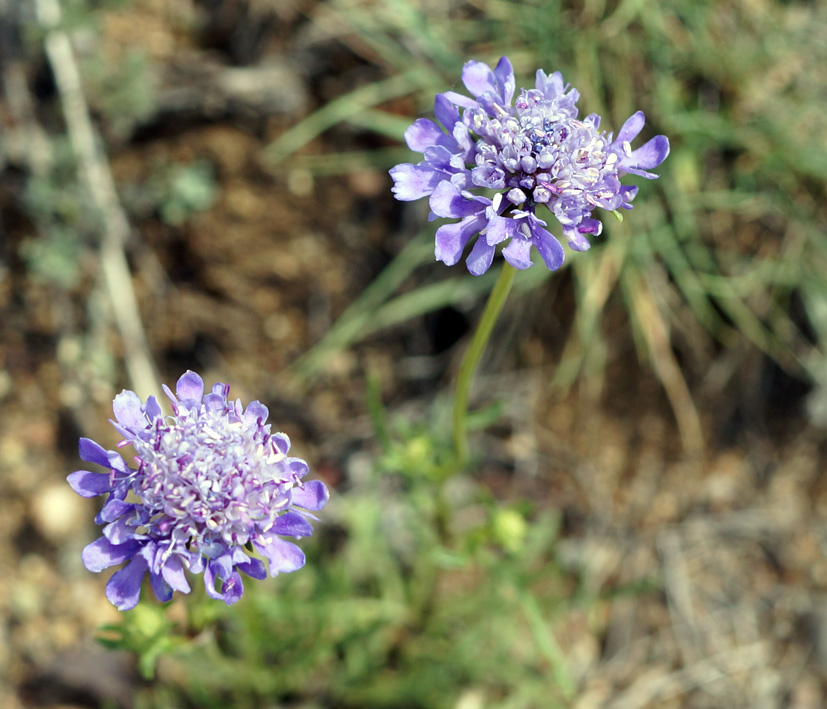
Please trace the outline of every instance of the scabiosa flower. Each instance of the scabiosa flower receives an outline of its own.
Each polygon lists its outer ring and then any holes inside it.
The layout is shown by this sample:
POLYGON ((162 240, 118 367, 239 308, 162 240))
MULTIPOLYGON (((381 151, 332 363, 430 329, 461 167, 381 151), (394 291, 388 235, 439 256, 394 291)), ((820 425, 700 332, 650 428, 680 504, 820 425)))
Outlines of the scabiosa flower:
POLYGON ((112 576, 106 587, 107 598, 120 610, 129 610, 137 604, 143 579, 148 572, 156 598, 169 601, 175 591, 190 592, 185 570, 203 574, 207 595, 231 605, 240 599, 244 589, 239 571, 260 580, 268 574, 262 561, 246 553, 254 550, 267 559, 271 576, 300 569, 306 560, 298 546, 281 538, 311 536, 310 512, 322 509, 328 500, 328 489, 319 481, 302 482, 309 469, 304 460, 288 456, 290 441, 284 433, 271 433, 267 408, 256 400, 243 409, 240 400, 229 401, 229 385, 218 383, 205 395, 201 376, 188 370, 178 381, 175 395, 164 385, 164 390, 172 403, 173 416, 164 416, 156 398, 150 395, 144 404, 133 391, 124 391, 114 399, 115 428, 124 437, 118 447, 133 446, 135 469, 129 466, 117 451, 106 450, 88 438, 80 439, 80 458, 108 469, 107 474, 81 470, 68 476, 68 483, 83 497, 109 494, 95 522, 104 525, 103 536, 85 547, 81 560, 94 573, 123 562, 129 562, 112 576))
POLYGON ((517 270, 531 267, 530 248, 535 247, 548 268, 555 271, 564 261, 563 247, 549 231, 538 208, 544 206, 558 221, 571 248, 582 252, 590 248, 589 236, 601 234, 603 224, 591 214, 596 206, 607 210, 630 209, 638 187, 621 185, 620 178, 627 173, 655 179, 649 170, 659 165, 669 154, 669 140, 660 134, 634 151, 629 144, 643 130, 644 114, 638 111, 626 121, 617 135, 599 131, 600 116, 593 114, 578 120, 578 92, 564 83, 560 73, 537 72, 534 89, 522 89, 513 105, 515 81, 511 62, 504 56, 493 70, 481 61, 466 62, 461 77, 473 99, 451 91, 436 96, 434 113, 438 123, 428 119, 418 119, 404 134, 409 148, 425 155, 419 164, 400 164, 391 169, 396 199, 407 202, 429 196, 432 219, 441 217, 461 220, 441 226, 436 233, 436 258, 450 266, 457 263, 472 237, 479 235, 465 262, 471 274, 480 275, 488 271, 498 244, 505 244, 501 255, 517 270))

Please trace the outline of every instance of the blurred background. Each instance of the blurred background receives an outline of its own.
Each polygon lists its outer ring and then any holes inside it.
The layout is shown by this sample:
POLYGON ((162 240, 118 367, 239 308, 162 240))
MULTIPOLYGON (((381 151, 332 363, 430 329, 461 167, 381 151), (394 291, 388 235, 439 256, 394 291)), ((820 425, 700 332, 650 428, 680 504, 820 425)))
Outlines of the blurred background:
POLYGON ((0 632, 0 706, 21 707, 543 708, 548 707, 822 707, 827 687, 827 484, 823 474, 827 417, 827 71, 827 4, 822 0, 525 0, 0 0, 0 632), (642 184, 634 209, 553 275, 540 266, 520 274, 475 383, 471 470, 444 482, 438 472, 449 451, 445 425, 453 375, 495 274, 479 278, 435 262, 426 204, 394 202, 388 168, 417 158, 401 141, 405 127, 431 111, 435 92, 461 89, 460 68, 470 58, 493 63, 508 54, 521 87, 531 85, 536 68, 559 72, 581 92, 580 111, 601 113, 606 130, 615 130, 638 108, 648 116, 642 139, 665 133, 673 146, 658 180, 642 184), (196 620, 179 597, 164 611, 153 601, 123 618, 104 598, 105 579, 83 569, 79 550, 98 535, 92 521, 98 503, 75 496, 64 477, 81 466, 76 450, 80 435, 114 448, 110 402, 125 387, 147 396, 188 369, 229 384, 244 402, 259 398, 332 494, 300 573, 252 583, 235 608, 202 607, 196 620), (106 624, 139 653, 106 651, 95 639, 106 624), (159 657, 154 677, 142 671, 159 657))

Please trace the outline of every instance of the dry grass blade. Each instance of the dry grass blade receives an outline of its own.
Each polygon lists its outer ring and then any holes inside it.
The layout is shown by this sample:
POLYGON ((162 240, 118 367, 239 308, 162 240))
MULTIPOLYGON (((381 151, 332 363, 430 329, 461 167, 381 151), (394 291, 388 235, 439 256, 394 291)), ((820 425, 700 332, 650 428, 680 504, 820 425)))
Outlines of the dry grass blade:
POLYGON ((57 28, 61 15, 59 0, 35 0, 40 23, 49 30, 45 38, 45 48, 62 103, 69 137, 84 179, 103 223, 103 233, 100 244, 101 267, 118 328, 123 339, 126 364, 133 389, 141 396, 159 393, 158 378, 155 371, 143 327, 124 249, 124 245, 131 229, 120 203, 109 166, 98 147, 99 143, 84 95, 80 75, 68 35, 57 28))
POLYGON ((647 346, 648 352, 652 358, 656 373, 663 385, 677 421, 683 447, 688 454, 699 455, 704 451, 704 440, 699 416, 680 368, 672 351, 668 331, 656 304, 652 293, 645 281, 633 268, 629 267, 626 272, 631 298, 632 311, 647 346))

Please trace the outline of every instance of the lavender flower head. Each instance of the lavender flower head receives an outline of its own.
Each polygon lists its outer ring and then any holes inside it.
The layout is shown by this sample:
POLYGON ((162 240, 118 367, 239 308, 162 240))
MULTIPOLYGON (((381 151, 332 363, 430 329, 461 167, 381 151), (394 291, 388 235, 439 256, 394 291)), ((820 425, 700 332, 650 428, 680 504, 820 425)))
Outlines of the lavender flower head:
POLYGON ((441 217, 461 220, 443 225, 436 232, 436 258, 448 265, 457 264, 472 237, 479 235, 466 260, 468 270, 476 276, 488 271, 498 244, 505 244, 501 255, 517 270, 531 267, 531 246, 535 247, 550 271, 562 265, 565 251, 536 211, 543 205, 558 221, 571 248, 581 252, 590 248, 589 235, 600 235, 603 224, 591 214, 596 206, 607 210, 630 209, 638 187, 621 185, 620 178, 627 173, 655 179, 649 170, 659 165, 669 154, 669 140, 660 134, 634 151, 629 144, 643 130, 644 114, 638 111, 626 121, 617 135, 599 131, 600 116, 593 114, 578 120, 578 91, 564 84, 561 74, 537 70, 535 88, 521 90, 513 106, 515 79, 510 61, 504 56, 493 70, 481 61, 466 62, 461 77, 473 99, 451 91, 436 96, 434 114, 440 124, 428 119, 418 119, 404 134, 409 148, 425 155, 419 164, 399 164, 391 170, 396 198, 405 202, 430 197, 431 219, 441 217), (473 192, 482 187, 485 195, 473 192))
POLYGON ((190 370, 177 381, 176 394, 163 387, 172 404, 173 416, 164 416, 156 398, 150 395, 144 404, 133 391, 124 391, 114 399, 115 428, 124 437, 119 446, 133 445, 135 468, 129 467, 117 451, 108 451, 89 439, 80 439, 80 458, 107 468, 106 474, 82 470, 67 476, 71 487, 83 497, 109 494, 95 522, 104 525, 103 536, 85 547, 81 560, 93 573, 123 562, 129 563, 112 575, 105 589, 108 600, 120 610, 132 609, 138 602, 143 579, 148 572, 156 598, 169 601, 175 591, 190 592, 185 570, 203 574, 207 595, 231 605, 240 599, 244 589, 239 571, 260 580, 268 574, 262 561, 245 553, 254 550, 267 559, 271 576, 301 568, 306 558, 298 546, 281 538, 311 536, 310 512, 322 509, 328 500, 328 489, 319 481, 301 482, 309 470, 304 460, 286 456, 291 443, 284 433, 270 433, 267 408, 256 400, 243 409, 240 400, 228 400, 229 385, 216 383, 206 395, 201 377, 190 370))

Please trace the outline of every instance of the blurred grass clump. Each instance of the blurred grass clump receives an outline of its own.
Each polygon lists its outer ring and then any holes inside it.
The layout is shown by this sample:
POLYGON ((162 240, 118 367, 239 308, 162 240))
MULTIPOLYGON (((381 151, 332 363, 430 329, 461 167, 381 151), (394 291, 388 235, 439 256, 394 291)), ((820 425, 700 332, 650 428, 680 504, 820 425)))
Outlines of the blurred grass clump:
MULTIPOLYGON (((271 160, 326 173, 397 161, 397 153, 315 156, 306 160, 288 157, 320 132, 341 122, 397 140, 414 117, 430 114, 434 92, 460 88, 460 67, 469 57, 494 63, 504 53, 514 62, 519 84, 530 85, 536 67, 559 72, 580 91, 583 110, 602 114, 606 128, 616 130, 633 111, 643 109, 649 122, 643 137, 664 132, 673 146, 657 184, 646 184, 625 224, 610 224, 588 255, 569 254, 577 306, 569 340, 555 375, 555 384, 567 388, 579 377, 602 380, 610 356, 603 317, 611 305, 622 304, 627 311, 641 361, 649 364, 660 378, 672 404, 686 446, 699 447, 700 426, 689 388, 692 384, 719 392, 754 348, 759 348, 792 376, 823 387, 827 346, 820 314, 825 290, 824 194, 827 160, 822 98, 827 86, 821 67, 827 59, 827 12, 822 4, 766 2, 589 2, 575 5, 551 1, 482 0, 448 4, 406 0, 383 3, 336 0, 319 12, 319 22, 356 52, 385 68, 389 78, 340 97, 289 131, 271 146, 271 160), (398 96, 414 95, 416 111, 401 118, 398 96)), ((333 332, 301 363, 374 332, 377 313, 386 317, 396 304, 417 312, 456 303, 456 293, 447 289, 437 300, 426 290, 418 309, 414 292, 395 300, 393 282, 365 311, 347 313, 354 320, 339 324, 349 333, 333 332)))

